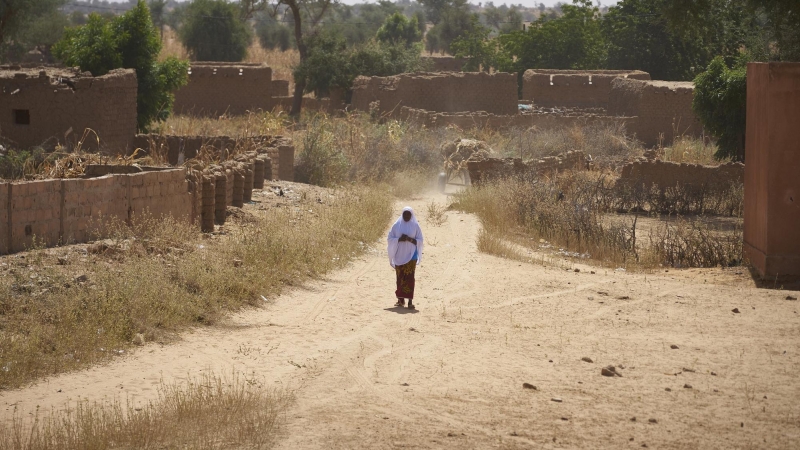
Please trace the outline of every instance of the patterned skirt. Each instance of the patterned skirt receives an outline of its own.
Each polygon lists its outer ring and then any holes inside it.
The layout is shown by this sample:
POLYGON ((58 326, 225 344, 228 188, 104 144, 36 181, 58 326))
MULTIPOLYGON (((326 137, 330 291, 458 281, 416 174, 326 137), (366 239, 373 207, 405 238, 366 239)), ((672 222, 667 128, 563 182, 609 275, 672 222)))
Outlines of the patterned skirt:
POLYGON ((411 300, 414 298, 415 276, 415 271, 417 260, 413 259, 406 264, 395 267, 397 278, 397 289, 395 293, 397 298, 403 298, 411 300))

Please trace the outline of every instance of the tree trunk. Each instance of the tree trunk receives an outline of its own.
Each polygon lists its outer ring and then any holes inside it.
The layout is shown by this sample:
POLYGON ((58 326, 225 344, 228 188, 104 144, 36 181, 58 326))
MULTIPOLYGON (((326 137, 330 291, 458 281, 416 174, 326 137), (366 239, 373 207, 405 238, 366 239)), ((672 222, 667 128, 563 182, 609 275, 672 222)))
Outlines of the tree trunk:
MULTIPOLYGON (((300 58, 300 65, 307 59, 307 48, 303 40, 302 33, 301 14, 296 0, 284 0, 286 5, 291 9, 294 20, 294 32, 300 58)), ((300 115, 302 106, 302 100, 305 88, 305 81, 295 79, 295 83, 294 96, 290 115, 296 117, 300 115)))

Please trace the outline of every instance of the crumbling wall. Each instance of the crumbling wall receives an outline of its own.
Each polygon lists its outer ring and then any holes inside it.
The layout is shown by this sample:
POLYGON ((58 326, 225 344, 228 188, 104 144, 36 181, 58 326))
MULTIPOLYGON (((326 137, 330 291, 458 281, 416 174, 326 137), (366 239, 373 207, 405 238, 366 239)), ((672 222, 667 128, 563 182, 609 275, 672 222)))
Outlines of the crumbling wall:
POLYGON ((666 162, 656 159, 652 160, 640 160, 624 165, 621 170, 621 175, 618 182, 636 186, 643 186, 647 188, 656 187, 662 191, 680 186, 696 190, 704 190, 708 192, 720 192, 730 189, 732 184, 740 184, 744 182, 745 165, 740 163, 728 163, 717 166, 707 166, 696 164, 666 162))
POLYGON ((429 56, 420 58, 425 62, 430 65, 430 72, 461 72, 467 61, 463 58, 458 58, 451 56, 429 56))
POLYGON ((532 101, 536 106, 555 107, 577 107, 590 108, 594 107, 607 108, 612 88, 611 83, 615 78, 646 80, 650 80, 650 74, 641 71, 607 70, 589 70, 585 71, 573 70, 552 70, 530 69, 524 73, 523 82, 522 99, 532 101))
POLYGON ((590 162, 583 151, 573 151, 547 157, 525 163, 519 158, 489 158, 467 162, 467 167, 472 185, 479 185, 488 181, 517 176, 550 174, 567 170, 586 170, 590 168, 590 162))
POLYGON ((137 82, 135 72, 129 69, 114 70, 101 77, 92 77, 88 73, 82 74, 72 69, 45 68, 23 69, 18 66, 0 66, 0 134, 24 148, 35 146, 47 141, 73 147, 84 135, 85 130, 92 130, 83 142, 83 149, 98 150, 113 154, 125 152, 137 128, 137 82), (98 147, 96 135, 99 139, 98 147))
POLYGON ((226 113, 236 115, 260 109, 269 110, 272 104, 272 69, 265 64, 260 63, 193 62, 189 70, 189 83, 178 90, 175 95, 174 111, 178 114, 209 115, 214 116, 226 113))
POLYGON ((4 194, 6 207, 0 210, 0 220, 3 224, 4 237, 0 241, 0 253, 18 252, 35 246, 50 246, 83 242, 98 237, 103 237, 104 225, 113 220, 130 221, 139 215, 148 214, 158 217, 169 215, 180 221, 191 222, 192 209, 184 169, 168 169, 130 174, 117 174, 85 179, 59 179, 0 184, 0 194, 4 194))
POLYGON ((692 82, 647 81, 618 78, 612 81, 612 89, 608 109, 609 115, 638 116, 637 126, 629 128, 646 146, 654 146, 660 143, 670 144, 677 135, 700 136, 703 132, 702 125, 692 109, 693 93, 694 87, 692 82))
POLYGON ((425 73, 405 74, 388 77, 358 77, 354 82, 351 106, 355 109, 363 111, 371 111, 373 103, 381 114, 398 113, 401 107, 406 106, 411 108, 439 112, 483 111, 488 113, 513 115, 517 113, 517 82, 515 74, 503 73, 448 73, 425 73))
POLYGON ((172 165, 177 165, 196 157, 202 148, 214 150, 218 159, 224 160, 236 149, 255 152, 267 155, 271 161, 270 167, 271 171, 267 176, 268 179, 294 181, 294 157, 295 149, 291 139, 280 136, 256 136, 245 138, 234 138, 226 136, 182 136, 147 134, 135 135, 133 142, 133 149, 141 149, 140 156, 147 155, 165 159, 172 165))
POLYGON ((635 127, 637 117, 623 117, 598 114, 544 114, 532 113, 508 115, 499 115, 480 112, 468 113, 440 113, 405 107, 401 107, 399 116, 404 120, 413 121, 428 128, 456 126, 462 129, 485 128, 498 130, 516 127, 528 128, 535 127, 542 130, 576 126, 584 126, 593 124, 618 123, 623 123, 629 128, 635 127))

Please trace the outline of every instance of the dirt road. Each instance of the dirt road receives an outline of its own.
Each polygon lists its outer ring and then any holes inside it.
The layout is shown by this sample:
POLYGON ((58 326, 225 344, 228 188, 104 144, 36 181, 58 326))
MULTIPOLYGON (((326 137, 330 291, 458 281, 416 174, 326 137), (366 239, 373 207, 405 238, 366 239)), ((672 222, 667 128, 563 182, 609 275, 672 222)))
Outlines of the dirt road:
MULTIPOLYGON (((800 303, 786 299, 787 291, 754 289, 745 275, 721 270, 664 272, 642 275, 566 263, 570 269, 514 262, 478 253, 475 242, 480 225, 475 217, 449 211, 446 224, 433 228, 420 216, 427 243, 425 257, 417 272, 418 312, 393 308, 394 275, 381 244, 343 271, 281 297, 265 308, 236 315, 228 326, 199 329, 172 345, 150 344, 108 365, 53 378, 26 389, 0 393, 0 410, 7 419, 16 404, 20 411, 61 406, 68 400, 121 397, 139 401, 154 398, 158 382, 194 376, 206 369, 225 374, 238 369, 296 391, 296 404, 289 410, 281 448, 617 448, 800 448, 800 303), (602 377, 601 367, 615 365, 622 377, 602 377)), ((445 202, 444 196, 432 195, 410 203, 419 213, 430 200, 445 202)))

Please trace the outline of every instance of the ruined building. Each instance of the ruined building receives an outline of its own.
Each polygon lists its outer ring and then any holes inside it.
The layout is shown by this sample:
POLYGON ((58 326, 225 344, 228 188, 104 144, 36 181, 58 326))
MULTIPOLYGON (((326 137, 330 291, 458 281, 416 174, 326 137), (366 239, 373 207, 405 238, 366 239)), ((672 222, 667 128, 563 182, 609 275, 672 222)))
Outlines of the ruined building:
POLYGON ((642 80, 650 80, 650 74, 641 71, 605 70, 555 70, 531 69, 524 72, 523 80, 522 99, 532 101, 536 106, 550 107, 608 108, 612 87, 612 81, 619 78, 642 80))
POLYGON ((83 148, 111 153, 125 152, 137 129, 137 83, 135 71, 127 69, 114 70, 101 77, 94 77, 87 73, 81 73, 73 69, 49 68, 24 69, 19 66, 0 66, 0 135, 25 148, 40 145, 45 141, 73 147, 81 140, 86 130, 92 130, 83 142, 83 148))
POLYGON ((354 82, 351 106, 355 109, 367 111, 374 107, 382 114, 400 111, 400 107, 406 107, 436 112, 484 111, 488 113, 509 115, 517 113, 517 81, 515 75, 507 73, 466 73, 449 72, 445 73, 413 73, 387 77, 358 77, 354 82))

